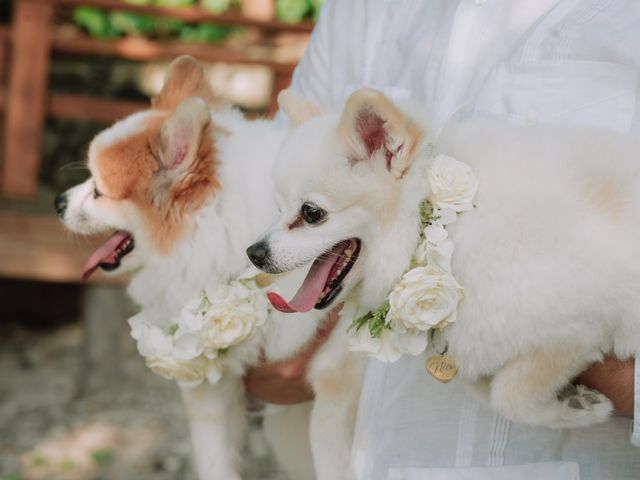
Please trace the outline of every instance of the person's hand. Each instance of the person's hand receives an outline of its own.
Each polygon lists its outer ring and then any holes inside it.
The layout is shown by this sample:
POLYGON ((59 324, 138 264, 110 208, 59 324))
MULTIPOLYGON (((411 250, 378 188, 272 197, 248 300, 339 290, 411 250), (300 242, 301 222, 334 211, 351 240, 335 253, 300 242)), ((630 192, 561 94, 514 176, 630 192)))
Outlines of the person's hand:
POLYGON ((338 321, 340 308, 338 307, 330 312, 318 331, 315 339, 293 358, 284 361, 272 363, 264 363, 249 370, 244 379, 245 387, 248 393, 261 400, 275 404, 289 405, 308 401, 314 398, 311 388, 306 379, 307 367, 316 351, 323 345, 338 321))
POLYGON ((634 411, 634 388, 635 360, 622 361, 612 357, 605 357, 604 361, 593 365, 587 370, 578 376, 576 382, 597 390, 606 396, 613 402, 616 415, 633 417, 634 411))

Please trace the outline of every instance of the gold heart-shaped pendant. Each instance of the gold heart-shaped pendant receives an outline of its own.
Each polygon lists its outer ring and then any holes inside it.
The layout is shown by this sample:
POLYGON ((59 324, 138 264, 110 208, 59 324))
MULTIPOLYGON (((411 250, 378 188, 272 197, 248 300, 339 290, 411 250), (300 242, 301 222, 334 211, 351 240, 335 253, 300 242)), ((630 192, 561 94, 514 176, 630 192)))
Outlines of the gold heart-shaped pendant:
POLYGON ((425 366, 428 373, 437 380, 442 383, 448 383, 458 374, 458 368, 454 360, 446 355, 437 355, 427 359, 425 366))

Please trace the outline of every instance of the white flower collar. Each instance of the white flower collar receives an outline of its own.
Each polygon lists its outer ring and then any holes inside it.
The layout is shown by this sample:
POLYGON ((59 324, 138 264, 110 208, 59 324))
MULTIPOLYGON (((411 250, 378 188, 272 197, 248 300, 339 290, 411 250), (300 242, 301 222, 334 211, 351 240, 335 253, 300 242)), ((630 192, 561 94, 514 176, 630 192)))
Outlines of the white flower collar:
POLYGON ((208 285, 197 295, 186 303, 167 329, 163 329, 151 320, 144 311, 129 319, 132 337, 136 340, 139 353, 145 358, 147 366, 153 371, 165 378, 175 380, 184 387, 194 387, 206 380, 213 385, 221 379, 225 365, 225 358, 231 348, 253 337, 257 328, 265 323, 269 313, 269 305, 264 292, 259 284, 261 273, 257 269, 251 268, 237 278, 225 284, 208 285))
POLYGON ((451 273, 454 245, 445 227, 455 222, 460 214, 474 208, 474 201, 479 185, 479 181, 472 169, 466 164, 446 155, 437 155, 426 171, 426 178, 430 187, 430 196, 420 204, 420 241, 414 253, 411 266, 392 290, 383 306, 354 320, 351 329, 350 348, 354 351, 362 351, 377 359, 387 362, 395 362, 404 354, 418 355, 424 352, 428 346, 430 333, 435 329, 440 330, 456 320, 457 307, 463 296, 463 290, 451 273))

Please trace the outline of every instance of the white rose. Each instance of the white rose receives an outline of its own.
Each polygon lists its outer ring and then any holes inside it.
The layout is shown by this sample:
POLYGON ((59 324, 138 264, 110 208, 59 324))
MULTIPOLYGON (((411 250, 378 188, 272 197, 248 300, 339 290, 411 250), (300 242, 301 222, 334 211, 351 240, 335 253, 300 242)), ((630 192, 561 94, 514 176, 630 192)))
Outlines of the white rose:
POLYGON ((207 376, 208 360, 203 356, 187 361, 178 360, 169 356, 161 356, 159 355, 146 358, 146 364, 153 372, 167 379, 177 381, 182 387, 195 387, 201 384, 207 376))
POLYGON ((455 314, 459 302, 462 298, 463 290, 451 274, 438 268, 430 267, 418 267, 407 272, 389 296, 390 308, 390 317, 408 329, 416 329, 422 331, 426 331, 444 321, 451 322, 455 320, 455 314))
POLYGON ((245 314, 232 306, 229 305, 225 306, 220 306, 209 311, 205 321, 205 325, 203 331, 203 340, 204 346, 207 351, 214 349, 219 350, 235 345, 251 337, 255 330, 255 317, 250 311, 245 314))
POLYGON ((202 330, 204 347, 206 352, 227 348, 237 344, 253 336, 256 328, 264 323, 268 315, 268 305, 263 293, 253 284, 246 285, 237 281, 227 285, 220 286, 215 292, 206 291, 212 306, 204 313, 204 324, 202 330))
POLYGON ((466 164, 446 155, 438 155, 434 160, 432 164, 427 170, 427 177, 431 187, 430 202, 442 210, 448 208, 458 212, 467 211, 473 209, 473 201, 478 189, 479 183, 478 179, 473 170, 466 164))

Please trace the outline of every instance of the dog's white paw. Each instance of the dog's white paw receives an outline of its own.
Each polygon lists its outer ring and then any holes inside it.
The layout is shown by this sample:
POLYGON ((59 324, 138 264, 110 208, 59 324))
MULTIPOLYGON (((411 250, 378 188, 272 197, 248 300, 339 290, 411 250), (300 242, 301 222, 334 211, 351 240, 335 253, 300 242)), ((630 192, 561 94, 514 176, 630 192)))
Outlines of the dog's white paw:
POLYGON ((558 400, 562 406, 563 412, 558 416, 556 428, 573 428, 587 426, 602 422, 608 418, 613 411, 613 405, 607 397, 596 390, 590 389, 583 385, 576 385, 570 384, 561 391, 558 396, 558 400))
POLYGON ((589 410, 595 405, 601 404, 606 402, 607 398, 596 390, 590 389, 583 385, 568 384, 558 395, 558 399, 571 408, 589 410))

